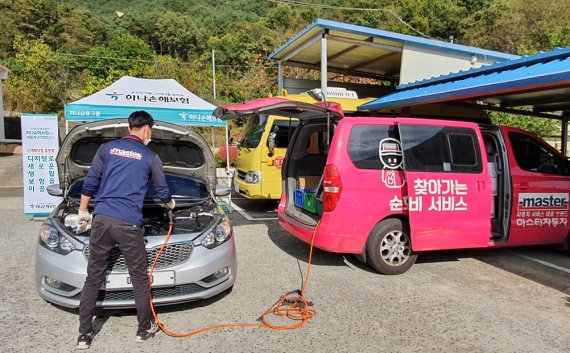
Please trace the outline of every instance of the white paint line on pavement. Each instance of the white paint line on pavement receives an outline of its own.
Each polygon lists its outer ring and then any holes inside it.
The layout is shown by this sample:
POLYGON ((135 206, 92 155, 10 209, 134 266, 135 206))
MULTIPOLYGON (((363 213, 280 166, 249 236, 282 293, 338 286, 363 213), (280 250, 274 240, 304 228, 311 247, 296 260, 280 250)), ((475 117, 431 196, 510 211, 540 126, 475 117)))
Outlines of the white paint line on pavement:
POLYGON ((275 220, 279 219, 275 217, 273 218, 256 218, 252 217, 246 213, 243 209, 236 205, 235 203, 231 202, 231 206, 247 220, 250 221, 258 221, 271 220, 275 220))
POLYGON ((526 259, 543 265, 557 270, 565 272, 570 274, 570 269, 560 266, 551 263, 546 261, 535 258, 512 251, 506 250, 505 251, 526 259))

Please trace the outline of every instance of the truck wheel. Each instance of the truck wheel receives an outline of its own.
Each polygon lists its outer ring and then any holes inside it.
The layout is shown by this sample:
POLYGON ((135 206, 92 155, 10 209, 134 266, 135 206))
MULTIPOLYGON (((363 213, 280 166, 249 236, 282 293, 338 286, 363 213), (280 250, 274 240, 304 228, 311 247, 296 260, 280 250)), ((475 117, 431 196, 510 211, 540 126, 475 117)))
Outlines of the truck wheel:
POLYGON ((392 275, 404 273, 416 262, 417 255, 412 253, 410 234, 408 224, 398 219, 388 219, 379 223, 374 227, 369 236, 366 245, 367 262, 376 270, 381 273, 387 275, 392 275))

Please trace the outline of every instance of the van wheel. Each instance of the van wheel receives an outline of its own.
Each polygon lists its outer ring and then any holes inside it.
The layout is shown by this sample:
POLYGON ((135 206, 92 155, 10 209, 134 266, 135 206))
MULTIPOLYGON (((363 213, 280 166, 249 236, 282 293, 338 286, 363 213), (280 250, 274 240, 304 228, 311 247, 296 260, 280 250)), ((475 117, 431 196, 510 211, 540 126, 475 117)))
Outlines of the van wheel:
POLYGON ((398 219, 387 219, 377 224, 371 232, 366 243, 367 261, 374 269, 383 274, 388 275, 394 275, 406 272, 416 261, 417 255, 412 253, 410 234, 408 224, 398 219))

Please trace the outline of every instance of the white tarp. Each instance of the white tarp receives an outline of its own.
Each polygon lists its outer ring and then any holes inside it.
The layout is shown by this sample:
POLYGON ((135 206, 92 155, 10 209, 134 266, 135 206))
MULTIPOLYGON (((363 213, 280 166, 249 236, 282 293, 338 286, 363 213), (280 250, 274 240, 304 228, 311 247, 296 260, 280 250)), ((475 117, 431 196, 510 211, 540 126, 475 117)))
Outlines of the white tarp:
POLYGON ((181 125, 206 126, 227 126, 227 122, 216 118, 211 114, 216 107, 192 93, 173 79, 145 79, 125 76, 104 89, 77 101, 65 105, 65 116, 67 121, 90 121, 113 118, 121 118, 128 117, 133 111, 144 110, 151 114, 154 119, 165 121, 181 125))

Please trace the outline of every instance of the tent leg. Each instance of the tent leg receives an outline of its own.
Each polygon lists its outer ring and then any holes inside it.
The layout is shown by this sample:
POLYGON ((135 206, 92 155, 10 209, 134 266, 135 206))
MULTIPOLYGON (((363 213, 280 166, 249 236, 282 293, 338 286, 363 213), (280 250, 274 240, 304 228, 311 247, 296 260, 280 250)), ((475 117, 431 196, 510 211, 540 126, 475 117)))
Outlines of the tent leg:
POLYGON ((215 140, 214 131, 214 127, 211 128, 212 138, 212 151, 214 151, 215 147, 215 140))
MULTIPOLYGON (((229 134, 228 125, 227 123, 225 128, 226 146, 226 172, 228 180, 228 185, 231 189, 232 185, 232 177, 230 172, 229 149, 229 134)), ((231 191, 228 197, 228 208, 231 214, 231 191)))
POLYGON ((65 124, 66 130, 65 128, 66 135, 68 134, 69 130, 69 122, 66 118, 65 124))

